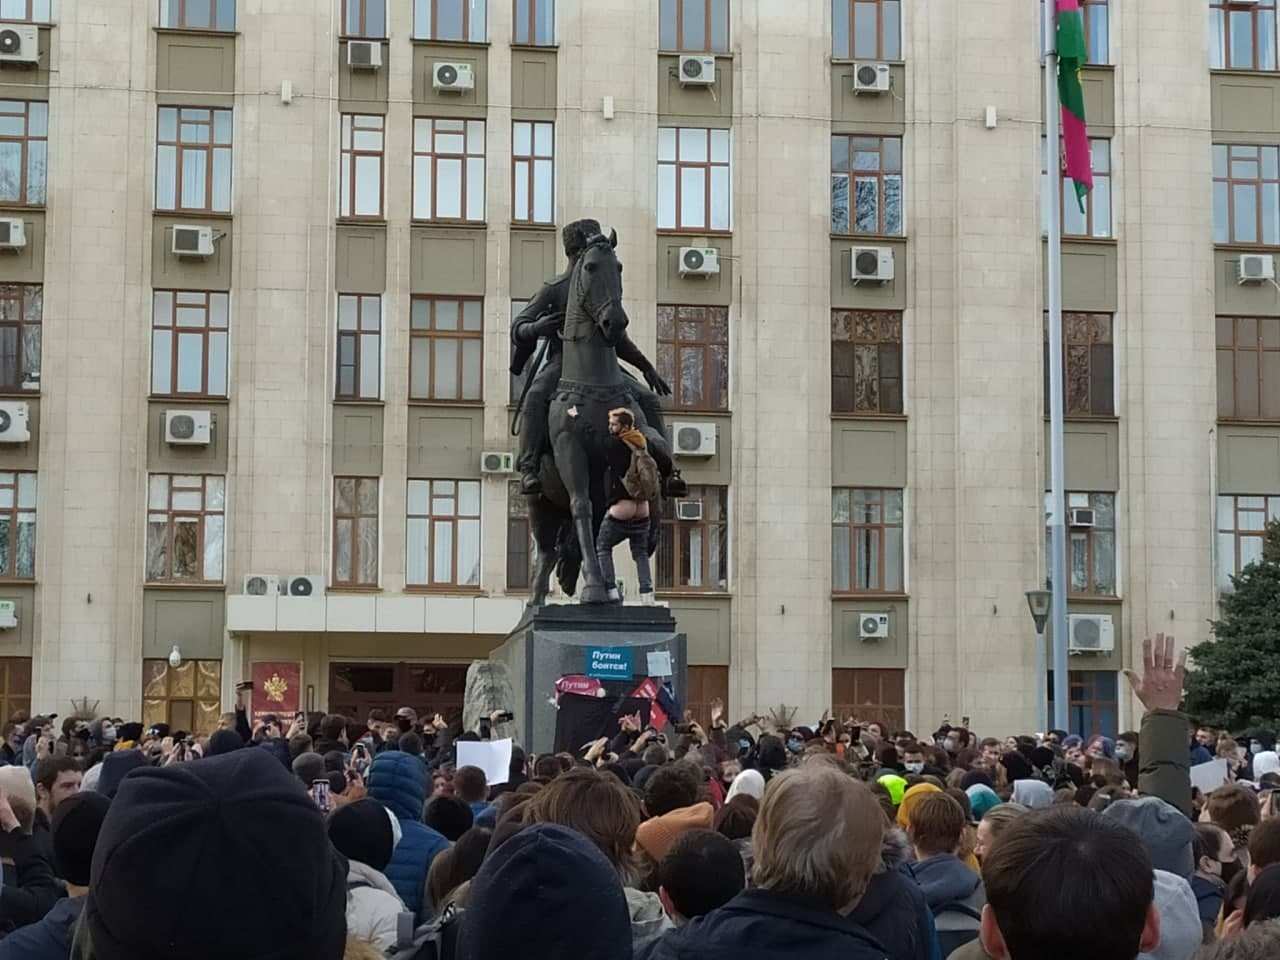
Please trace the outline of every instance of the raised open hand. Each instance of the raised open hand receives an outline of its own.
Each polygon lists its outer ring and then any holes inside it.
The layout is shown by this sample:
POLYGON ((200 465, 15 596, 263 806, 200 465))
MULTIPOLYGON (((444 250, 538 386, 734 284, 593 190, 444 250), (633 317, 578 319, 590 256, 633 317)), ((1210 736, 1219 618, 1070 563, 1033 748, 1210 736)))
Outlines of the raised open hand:
POLYGON ((1154 640, 1148 637, 1143 641, 1143 673, 1140 678, 1134 671, 1126 669, 1124 672, 1135 694, 1147 710, 1177 710, 1181 702, 1187 654, 1185 649, 1175 662, 1175 637, 1158 633, 1154 640))

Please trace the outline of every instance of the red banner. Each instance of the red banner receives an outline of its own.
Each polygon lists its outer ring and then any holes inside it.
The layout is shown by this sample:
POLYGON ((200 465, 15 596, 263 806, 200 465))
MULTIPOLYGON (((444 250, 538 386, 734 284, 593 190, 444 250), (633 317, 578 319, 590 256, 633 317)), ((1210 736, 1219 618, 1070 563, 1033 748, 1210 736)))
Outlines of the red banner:
POLYGON ((652 701, 650 709, 650 725, 659 731, 664 731, 669 721, 667 714, 660 707, 657 699, 659 687, 653 678, 647 678, 632 692, 631 697, 648 699, 652 701))
POLYGON ((294 661, 277 662, 254 662, 251 666, 254 686, 251 696, 251 713, 254 724, 267 714, 275 714, 281 718, 283 726, 287 728, 295 713, 301 709, 301 681, 302 663, 294 661))
POLYGON ((572 694, 591 697, 602 697, 606 694, 600 681, 581 675, 568 675, 560 677, 555 686, 557 694, 572 694))

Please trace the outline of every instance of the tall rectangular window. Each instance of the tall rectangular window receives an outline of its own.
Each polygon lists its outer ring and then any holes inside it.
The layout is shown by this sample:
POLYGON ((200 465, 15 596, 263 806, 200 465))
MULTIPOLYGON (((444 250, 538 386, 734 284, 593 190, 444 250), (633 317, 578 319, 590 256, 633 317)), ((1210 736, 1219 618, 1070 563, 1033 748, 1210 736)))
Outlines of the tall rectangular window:
POLYGON ((728 488, 721 486, 690 486, 687 502, 701 505, 701 518, 696 520, 678 520, 675 511, 662 518, 659 541, 654 564, 656 589, 663 591, 726 591, 728 567, 728 488))
POLYGON ((52 0, 0 0, 0 20, 9 21, 44 23, 49 23, 52 19, 52 0))
MULTIPOLYGON (((1091 164, 1094 180, 1093 188, 1081 201, 1077 196, 1074 181, 1064 175, 1061 179, 1060 212, 1063 236, 1072 237, 1110 238, 1113 234, 1112 218, 1110 140, 1098 138, 1090 138, 1091 164)), ((1042 228, 1047 229, 1051 193, 1046 163, 1046 140, 1041 138, 1042 165, 1041 188, 1042 211, 1041 218, 1042 228)))
POLYGON ((160 107, 158 113, 156 181, 156 210, 185 212, 224 213, 231 211, 232 159, 232 111, 227 109, 160 107))
POLYGON ((152 349, 152 394, 159 396, 221 397, 227 396, 228 367, 229 294, 217 292, 156 290, 153 294, 152 349))
POLYGON ((1224 419, 1253 420, 1280 420, 1280 319, 1273 317, 1218 317, 1216 321, 1217 333, 1217 360, 1218 416, 1224 419))
MULTIPOLYGON (((160 0, 160 24, 161 28, 230 32, 235 30, 236 0, 160 0)), ((44 5, 47 11, 49 0, 44 0, 44 5)), ((0 0, 1 7, 5 0, 0 0)))
POLYGON ((709 412, 728 410, 729 343, 728 332, 728 307, 658 305, 657 310, 658 345, 657 365, 660 375, 673 387, 672 405, 679 409, 709 412))
POLYGON ((413 219, 418 220, 484 222, 485 217, 485 126, 483 120, 460 120, 415 118, 413 154, 413 219))
POLYGON ((901 7, 899 0, 832 0, 832 56, 837 59, 902 60, 901 7))
POLYGON ((0 393, 38 392, 40 388, 42 329, 43 286, 35 284, 0 284, 0 393))
POLYGON ((378 219, 383 217, 385 117, 378 115, 342 114, 339 183, 339 217, 378 219))
POLYGON ((674 51, 690 53, 729 53, 729 0, 659 0, 659 48, 664 51, 674 51))
POLYGON ((486 22, 487 6, 486 0, 414 0, 413 38, 484 43, 487 38, 486 22))
POLYGON ((1216 243, 1260 243, 1268 245, 1280 245, 1280 146, 1213 144, 1213 178, 1214 239, 1216 243))
MULTIPOLYGON (((1068 688, 1069 698, 1067 731, 1087 739, 1099 735, 1115 739, 1118 731, 1118 674, 1115 670, 1079 671, 1071 670, 1068 676, 1068 688)), ((1048 722, 1054 714, 1053 685, 1053 669, 1047 671, 1048 698, 1048 722)))
POLYGON ((513 221, 519 222, 550 224, 554 222, 554 124, 549 122, 515 121, 513 125, 513 221))
POLYGON ((225 476, 152 474, 148 478, 148 502, 146 556, 146 582, 222 582, 224 559, 225 476))
POLYGON ((1270 71, 1277 70, 1276 40, 1277 36, 1276 0, 1210 0, 1210 66, 1214 69, 1232 69, 1270 71))
POLYGON ((342 0, 342 35, 350 37, 380 39, 387 37, 386 0, 342 0))
POLYGON ((731 132, 722 129, 660 127, 658 131, 658 208, 657 225, 659 229, 727 231, 731 229, 731 132))
POLYGON ((339 400, 375 400, 381 398, 381 297, 377 295, 338 294, 337 359, 335 398, 339 400))
POLYGON ((0 472, 0 579, 33 579, 35 575, 37 486, 37 474, 33 472, 0 472))
POLYGON ((506 572, 506 587, 508 591, 527 591, 532 585, 534 560, 536 552, 532 537, 527 497, 521 493, 518 481, 509 481, 507 492, 508 509, 507 517, 506 572))
MULTIPOLYGON (((1066 499, 1068 528, 1067 535, 1068 590, 1071 595, 1112 597, 1117 595, 1116 558, 1116 496, 1112 493, 1067 492, 1066 499), (1091 516, 1091 524, 1077 523, 1077 511, 1088 511, 1085 517, 1091 516)), ((1046 571, 1051 565, 1051 542, 1049 532, 1046 528, 1045 545, 1046 571)))
MULTIPOLYGON (((1112 417, 1115 413, 1113 319, 1110 314, 1070 312, 1063 314, 1064 412, 1068 417, 1112 417)), ((1046 415, 1049 409, 1049 346, 1047 336, 1047 313, 1045 319, 1044 364, 1044 399, 1046 415)))
POLYGON ((1091 65, 1106 65, 1110 63, 1109 48, 1109 0, 1082 0, 1081 7, 1083 16, 1087 49, 1087 63, 1091 65))
POLYGON ((334 586, 378 586, 379 559, 379 478, 334 477, 333 580, 334 586))
POLYGON ((1231 577, 1239 575, 1249 564, 1261 562, 1267 523, 1280 518, 1280 496, 1250 496, 1220 495, 1217 499, 1216 545, 1217 585, 1222 592, 1232 591, 1231 577))
POLYGON ((902 333, 902 311, 833 310, 831 331, 832 409, 833 413, 874 414, 901 414, 903 410, 902 333))
POLYGON ((902 593, 904 589, 904 495, 901 489, 835 488, 832 492, 833 560, 833 591, 839 593, 902 593))
POLYGON ((847 135, 833 135, 831 139, 832 167, 831 206, 832 234, 901 235, 903 231, 902 164, 902 138, 847 135))
POLYGON ((445 480, 409 480, 407 499, 407 537, 406 582, 412 586, 478 588, 480 584, 480 535, 481 485, 479 481, 445 480))
POLYGON ((514 0, 513 43, 529 45, 551 45, 555 44, 554 26, 555 0, 514 0))
POLYGON ((415 296, 411 301, 409 399, 442 402, 479 402, 482 398, 483 339, 482 300, 475 298, 454 298, 415 296))
POLYGON ((48 103, 42 101, 0 100, 0 202, 43 207, 46 201, 48 144, 48 103))

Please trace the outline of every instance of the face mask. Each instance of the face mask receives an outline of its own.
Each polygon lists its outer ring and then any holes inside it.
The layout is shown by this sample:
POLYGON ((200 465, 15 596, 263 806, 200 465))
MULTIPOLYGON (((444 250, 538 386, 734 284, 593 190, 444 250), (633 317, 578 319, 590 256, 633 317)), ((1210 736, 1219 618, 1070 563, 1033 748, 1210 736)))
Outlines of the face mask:
POLYGON ((1250 754, 1255 755, 1262 752, 1262 744, 1258 741, 1255 740, 1250 742, 1249 750, 1250 754))
POLYGON ((107 743, 112 742, 117 738, 116 730, 114 726, 110 724, 103 724, 101 731, 102 740, 107 743))
POLYGON ((922 773, 924 766, 924 762, 908 762, 903 765, 908 773, 917 774, 922 773))
POLYGON ((741 756, 745 756, 750 752, 751 746, 751 742, 748 740, 742 739, 738 741, 739 755, 741 756))
POLYGON ((945 742, 945 749, 950 753, 956 752, 958 748, 958 741, 951 739, 947 739, 945 742))
POLYGON ((803 741, 796 739, 789 739, 787 742, 787 747, 790 752, 797 754, 801 752, 803 748, 803 741))
POLYGON ((1116 758, 1121 761, 1129 761, 1132 757, 1132 749, 1126 744, 1117 744, 1115 751, 1116 758))

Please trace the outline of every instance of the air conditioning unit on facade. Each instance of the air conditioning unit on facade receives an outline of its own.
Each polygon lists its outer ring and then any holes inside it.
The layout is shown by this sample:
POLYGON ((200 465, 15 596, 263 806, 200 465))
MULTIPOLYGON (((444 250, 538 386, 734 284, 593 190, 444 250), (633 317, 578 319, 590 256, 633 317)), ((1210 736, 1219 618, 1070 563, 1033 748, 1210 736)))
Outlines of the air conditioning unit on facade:
POLYGON ((475 85, 474 69, 469 63, 437 62, 433 66, 433 86, 435 90, 450 92, 459 92, 473 90, 475 85))
POLYGON ((274 575, 251 574, 244 577, 242 594, 250 596, 275 596, 281 593, 281 577, 274 575))
POLYGON ((859 613, 859 636, 862 640, 885 639, 889 634, 889 613, 859 613))
POLYGON ((347 63, 350 68, 364 70, 379 70, 382 66, 382 44, 378 41, 364 41, 352 40, 347 42, 347 63))
POLYGON ((212 412, 208 410, 191 410, 179 409, 165 411, 165 441, 171 445, 194 445, 207 446, 211 443, 212 412))
POLYGON ((1068 523, 1069 527, 1078 529, 1091 528, 1095 526, 1096 519, 1094 510, 1086 508, 1075 508, 1069 510, 1068 523))
POLYGON ((0 406, 0 443, 25 443, 30 441, 29 422, 29 404, 24 401, 1 401, 0 406))
POLYGON ((676 500, 676 519, 680 521, 695 522, 701 521, 703 516, 703 505, 701 500, 688 499, 676 500))
POLYGON ((15 218, 0 218, 0 249, 9 250, 19 250, 26 247, 25 224, 23 220, 15 218))
POLYGON ((1241 284, 1271 281, 1275 281, 1275 257, 1270 254, 1242 254, 1237 262, 1237 281, 1241 284))
POLYGON ((15 629, 18 625, 16 601, 7 600, 5 601, 0 601, 0 629, 15 629))
POLYGON ((288 577, 285 592, 288 597, 307 597, 324 595, 324 577, 311 575, 297 575, 288 577))
POLYGON ((507 452, 486 451, 481 454, 481 474, 494 475, 510 474, 514 472, 514 454, 507 452))
POLYGON ((717 431, 715 422, 698 422, 676 421, 672 423, 673 452, 676 456, 695 457, 710 457, 716 455, 717 443, 717 431))
POLYGON ((891 77, 889 63, 856 62, 854 66, 853 83, 853 92, 856 94, 889 92, 890 88, 891 77))
POLYGON ((191 257, 206 258, 212 256, 214 252, 214 243, 213 228, 205 226, 191 225, 175 225, 172 229, 171 253, 179 257, 191 257))
POLYGON ((5 24, 0 29, 0 63, 35 64, 39 63, 39 28, 33 24, 5 24))
POLYGON ((853 247, 851 251, 851 278, 854 283, 863 282, 886 282, 894 280, 894 250, 890 247, 853 247))
POLYGON ((716 63, 714 56, 686 55, 680 57, 678 75, 679 82, 683 85, 711 85, 715 83, 716 75, 716 63))
POLYGON ((720 271, 718 253, 717 249, 711 248, 681 247, 679 251, 679 274, 683 277, 701 277, 718 275, 720 271))
POLYGON ((1069 635, 1068 652, 1073 654, 1084 653, 1108 653, 1114 651, 1114 628, 1112 615, 1068 615, 1068 631, 1069 635))

